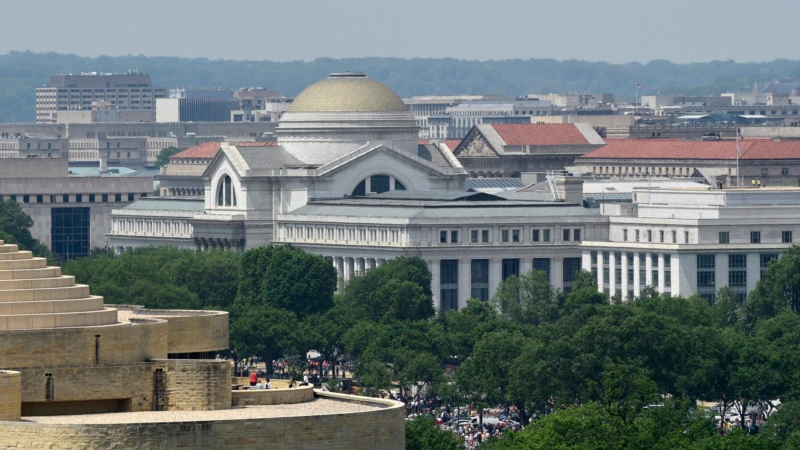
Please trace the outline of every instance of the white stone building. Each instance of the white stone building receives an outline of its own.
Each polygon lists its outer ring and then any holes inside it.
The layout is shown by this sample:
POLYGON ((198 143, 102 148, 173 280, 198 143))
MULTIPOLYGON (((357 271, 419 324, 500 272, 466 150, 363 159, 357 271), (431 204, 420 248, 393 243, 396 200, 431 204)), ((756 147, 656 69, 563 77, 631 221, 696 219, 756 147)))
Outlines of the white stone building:
POLYGON ((712 301, 717 290, 726 285, 743 295, 755 288, 770 260, 777 258, 781 252, 792 245, 794 236, 800 234, 800 200, 797 189, 766 188, 758 189, 727 189, 721 190, 675 189, 665 190, 641 188, 634 189, 634 203, 603 205, 603 214, 609 218, 608 240, 602 241, 585 240, 581 245, 583 249, 583 267, 596 275, 599 289, 608 294, 630 299, 639 295, 643 286, 652 286, 659 292, 687 297, 696 293, 712 301))

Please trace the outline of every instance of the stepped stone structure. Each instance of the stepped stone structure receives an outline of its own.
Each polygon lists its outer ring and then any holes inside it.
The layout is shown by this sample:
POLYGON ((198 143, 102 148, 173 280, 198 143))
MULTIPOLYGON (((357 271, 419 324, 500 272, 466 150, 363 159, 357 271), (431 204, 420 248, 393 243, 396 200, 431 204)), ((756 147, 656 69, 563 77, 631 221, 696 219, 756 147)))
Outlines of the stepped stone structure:
POLYGON ((228 349, 228 313, 217 311, 151 310, 129 305, 108 306, 85 285, 76 284, 73 276, 62 275, 59 267, 48 266, 47 261, 0 240, 0 449, 66 449, 81 448, 148 449, 182 447, 194 449, 319 448, 331 449, 404 448, 404 409, 402 403, 314 392, 310 388, 257 391, 233 395, 230 362, 216 358, 216 353, 228 349))

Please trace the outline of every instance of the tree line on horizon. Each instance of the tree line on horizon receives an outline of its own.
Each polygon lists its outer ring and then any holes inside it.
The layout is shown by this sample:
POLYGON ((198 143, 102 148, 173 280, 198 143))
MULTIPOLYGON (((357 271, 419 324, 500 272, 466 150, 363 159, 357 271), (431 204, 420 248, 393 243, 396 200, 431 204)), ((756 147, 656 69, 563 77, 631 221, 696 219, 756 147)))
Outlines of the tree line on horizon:
POLYGON ((284 96, 295 96, 307 86, 333 72, 345 70, 364 71, 369 76, 385 83, 403 97, 418 95, 491 94, 515 97, 533 93, 601 92, 615 94, 619 100, 634 100, 637 82, 642 85, 641 94, 657 94, 717 95, 726 91, 751 91, 754 82, 767 82, 777 78, 800 79, 800 61, 784 59, 765 62, 738 63, 731 60, 679 64, 664 60, 654 60, 644 64, 636 62, 616 64, 578 60, 518 59, 479 61, 439 58, 417 58, 411 59, 372 57, 339 59, 319 58, 312 61, 243 61, 196 58, 128 56, 90 58, 56 53, 11 52, 0 56, 0 122, 33 122, 35 118, 35 89, 47 83, 51 75, 95 71, 121 73, 134 68, 152 75, 154 85, 169 88, 193 86, 198 87, 261 87, 279 90, 284 96))

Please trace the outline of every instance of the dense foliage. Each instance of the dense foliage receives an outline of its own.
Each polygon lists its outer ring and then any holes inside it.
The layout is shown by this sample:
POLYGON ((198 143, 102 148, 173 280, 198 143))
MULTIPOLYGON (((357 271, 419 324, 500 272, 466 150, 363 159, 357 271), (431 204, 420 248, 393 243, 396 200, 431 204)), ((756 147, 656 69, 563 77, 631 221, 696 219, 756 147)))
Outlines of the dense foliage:
POLYGON ((49 250, 46 246, 34 238, 29 230, 33 223, 31 217, 24 213, 17 201, 0 199, 0 240, 8 244, 18 244, 21 250, 30 250, 34 256, 48 258, 49 263, 54 263, 57 259, 49 250))
POLYGON ((760 63, 737 63, 731 60, 680 64, 656 59, 645 64, 637 63, 614 64, 573 60, 559 61, 548 59, 474 61, 450 59, 353 58, 349 59, 321 58, 307 62, 242 61, 134 56, 88 58, 54 53, 11 52, 0 56, 0 122, 26 121, 31 122, 35 120, 35 88, 46 83, 51 75, 87 71, 122 72, 135 68, 151 74, 156 86, 216 86, 232 88, 259 86, 280 90, 284 95, 295 96, 305 87, 333 72, 348 69, 365 71, 373 78, 384 82, 402 96, 460 94, 500 94, 514 96, 530 93, 569 92, 610 92, 623 99, 633 100, 636 82, 644 86, 643 94, 667 94, 715 95, 730 90, 750 90, 755 82, 767 82, 777 78, 800 77, 800 61, 778 60, 760 63))
POLYGON ((164 166, 169 162, 169 158, 174 155, 178 153, 183 150, 176 147, 167 147, 162 149, 157 156, 154 166, 157 168, 160 168, 164 166))
MULTIPOLYGON (((242 256, 220 252, 197 253, 166 248, 136 250, 119 256, 102 254, 69 263, 65 268, 111 302, 143 304, 156 307, 223 308, 231 311, 231 347, 236 358, 254 355, 270 359, 285 357, 299 361, 307 350, 316 348, 327 362, 348 354, 365 393, 376 394, 395 387, 406 397, 418 388, 453 405, 501 406, 539 414, 523 431, 483 444, 487 449, 794 449, 800 442, 800 319, 795 306, 800 289, 796 278, 800 247, 792 247, 766 270, 765 279, 746 300, 725 287, 719 291, 714 307, 699 297, 683 298, 660 295, 648 287, 636 301, 613 305, 599 293, 590 273, 581 272, 568 296, 550 287, 542 273, 534 272, 504 280, 492 303, 470 300, 463 309, 436 314, 430 306, 430 272, 419 258, 398 258, 351 280, 334 295, 335 273, 329 261, 291 246, 251 249, 242 256), (744 423, 748 404, 774 413, 758 435, 750 436, 741 430, 719 435, 713 417, 734 414, 744 423), (721 412, 701 406, 721 402, 721 412)), ((452 441, 426 420, 407 424, 409 448, 448 448, 452 441)))

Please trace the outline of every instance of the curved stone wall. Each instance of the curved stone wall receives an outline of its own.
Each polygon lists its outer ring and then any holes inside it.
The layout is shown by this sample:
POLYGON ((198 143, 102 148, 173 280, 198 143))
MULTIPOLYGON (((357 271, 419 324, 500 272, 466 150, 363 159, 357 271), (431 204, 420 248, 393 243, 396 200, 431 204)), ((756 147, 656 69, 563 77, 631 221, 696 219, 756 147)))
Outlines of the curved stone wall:
POLYGON ((13 371, 0 371, 0 421, 19 421, 21 418, 21 373, 13 371))
POLYGON ((107 305, 119 310, 120 318, 145 319, 159 319, 167 321, 169 330, 168 341, 168 354, 180 354, 206 352, 215 352, 228 349, 229 343, 229 314, 224 311, 167 310, 160 310, 148 309, 133 305, 107 305))
POLYGON ((259 449, 292 450, 296 449, 315 450, 405 450, 405 411, 402 403, 354 396, 318 392, 317 396, 339 401, 367 404, 381 408, 367 411, 335 414, 237 420, 89 425, 45 424, 30 422, 0 422, 0 442, 15 449, 33 449, 46 448, 60 450, 79 448, 106 449, 139 449, 174 448, 228 450, 254 450, 259 449))
POLYGON ((314 399, 314 394, 313 385, 303 387, 254 390, 242 390, 232 391, 232 406, 270 405, 287 404, 296 404, 310 401, 314 399))

